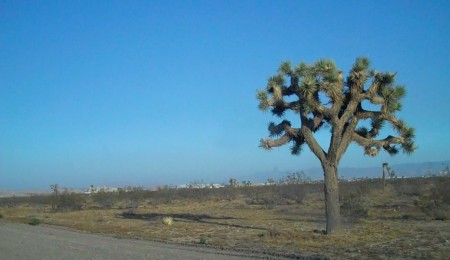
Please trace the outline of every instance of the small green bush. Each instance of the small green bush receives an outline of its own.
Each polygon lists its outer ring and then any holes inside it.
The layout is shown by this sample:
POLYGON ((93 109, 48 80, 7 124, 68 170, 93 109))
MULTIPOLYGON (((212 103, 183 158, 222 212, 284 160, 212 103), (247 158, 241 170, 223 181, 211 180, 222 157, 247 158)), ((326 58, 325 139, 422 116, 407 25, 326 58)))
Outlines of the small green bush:
POLYGON ((41 221, 38 219, 34 217, 30 219, 28 223, 30 225, 37 225, 41 224, 41 221))
POLYGON ((206 245, 207 244, 207 240, 205 236, 201 236, 199 240, 199 244, 206 245))

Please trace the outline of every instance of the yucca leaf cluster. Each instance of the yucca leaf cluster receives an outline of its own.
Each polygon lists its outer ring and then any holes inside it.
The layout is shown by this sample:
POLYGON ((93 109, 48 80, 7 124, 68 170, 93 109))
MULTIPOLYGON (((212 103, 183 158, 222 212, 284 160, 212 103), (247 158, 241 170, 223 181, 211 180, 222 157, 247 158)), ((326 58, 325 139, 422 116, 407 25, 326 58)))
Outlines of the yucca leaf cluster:
POLYGON ((363 148, 366 155, 375 156, 382 148, 390 154, 397 154, 399 150, 409 154, 415 150, 414 139, 414 129, 410 127, 402 120, 396 118, 395 113, 402 108, 401 99, 407 94, 404 86, 395 84, 395 73, 379 72, 370 68, 369 58, 357 58, 345 79, 342 71, 338 69, 332 60, 322 59, 311 65, 302 62, 294 68, 290 62, 282 62, 277 73, 269 78, 265 89, 257 91, 257 98, 259 102, 259 109, 263 111, 269 111, 274 115, 283 119, 279 124, 272 122, 268 125, 269 138, 261 140, 260 146, 266 149, 292 143, 291 154, 299 154, 305 144, 321 159, 331 158, 338 162, 350 143, 355 142, 363 148), (331 126, 331 137, 330 146, 327 151, 323 150, 314 139, 313 134, 325 125, 331 126), (284 117, 288 110, 299 116, 301 124, 296 128, 284 117), (391 125, 399 136, 389 135, 383 139, 379 137, 381 129, 387 124, 391 125), (362 102, 368 102, 378 109, 369 109, 363 108, 362 102), (358 123, 368 120, 369 124, 358 127, 358 123))

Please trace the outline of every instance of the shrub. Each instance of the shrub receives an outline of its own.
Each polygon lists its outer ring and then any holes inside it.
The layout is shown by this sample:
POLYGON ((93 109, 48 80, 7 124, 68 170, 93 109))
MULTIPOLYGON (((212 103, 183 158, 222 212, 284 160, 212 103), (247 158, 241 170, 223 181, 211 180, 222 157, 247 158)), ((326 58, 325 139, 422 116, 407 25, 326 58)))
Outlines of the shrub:
POLYGON ((281 235, 282 234, 279 230, 272 228, 270 229, 269 229, 265 232, 258 235, 260 237, 276 237, 281 235))
POLYGON ((304 184, 287 184, 282 185, 275 185, 263 187, 246 187, 242 190, 247 190, 246 194, 248 198, 246 201, 247 204, 256 205, 266 205, 269 209, 273 208, 277 205, 289 205, 297 203, 303 203, 307 195, 310 191, 308 186, 304 184))
POLYGON ((430 217, 435 220, 446 220, 450 219, 450 189, 448 188, 450 184, 450 178, 443 177, 436 182, 434 186, 428 193, 424 193, 415 201, 415 205, 419 207, 424 213, 430 217))
POLYGON ((199 240, 199 244, 206 245, 207 244, 207 240, 205 236, 201 236, 199 240))
POLYGON ((100 192, 92 194, 92 200, 100 206, 100 207, 105 209, 112 208, 114 204, 118 201, 118 196, 117 192, 108 192, 100 191, 100 192))
POLYGON ((155 202, 163 204, 167 204, 171 203, 175 199, 178 192, 179 191, 175 189, 168 186, 166 186, 158 188, 158 191, 152 193, 155 202))
POLYGON ((51 195, 53 196, 53 204, 52 206, 55 211, 61 211, 80 210, 85 204, 86 200, 85 196, 65 190, 61 193, 51 195))
POLYGON ((436 220, 446 220, 450 219, 450 211, 449 206, 439 201, 431 199, 428 197, 422 197, 417 200, 415 204, 427 215, 433 219, 436 220))
POLYGON ((173 218, 171 217, 164 217, 162 220, 163 224, 167 225, 168 226, 174 225, 173 224, 173 218))
POLYGON ((37 225, 41 224, 41 221, 38 219, 34 217, 32 218, 28 221, 29 226, 30 225, 37 225))
POLYGON ((122 200, 127 202, 128 206, 134 208, 138 208, 141 203, 141 201, 142 203, 147 196, 148 198, 148 192, 146 191, 141 187, 128 187, 124 189, 126 190, 119 191, 118 196, 118 200, 122 200))
POLYGON ((27 197, 28 202, 31 206, 36 207, 44 208, 46 204, 47 205, 51 205, 51 203, 50 196, 46 195, 32 195, 29 197, 27 197))
POLYGON ((422 188, 417 185, 415 185, 411 183, 404 183, 406 184, 396 186, 396 190, 400 196, 420 196, 422 192, 422 188))
POLYGON ((349 195, 349 193, 353 193, 355 192, 360 193, 364 193, 366 194, 376 190, 379 190, 379 181, 375 179, 364 179, 360 180, 351 182, 340 182, 339 185, 339 189, 340 195, 349 195))
POLYGON ((251 205, 261 205, 265 206, 269 209, 275 208, 274 207, 278 204, 280 204, 278 200, 278 198, 270 194, 256 194, 250 198, 246 199, 246 204, 251 205))
POLYGON ((129 210, 123 212, 122 215, 124 217, 129 218, 133 218, 137 216, 137 215, 134 208, 132 208, 128 209, 129 210))
POLYGON ((342 216, 346 217, 350 222, 355 222, 362 218, 367 218, 370 206, 370 201, 368 197, 360 191, 352 192, 347 195, 342 197, 341 202, 341 206, 340 208, 342 216))
POLYGON ((292 185, 288 185, 276 186, 276 192, 279 197, 285 200, 295 201, 297 203, 302 203, 305 199, 307 194, 306 189, 306 185, 290 184, 292 185))
POLYGON ((14 196, 12 197, 0 198, 0 206, 2 207, 11 208, 15 208, 19 203, 20 205, 20 201, 18 200, 22 199, 14 196))
MULTIPOLYGON (((157 192, 161 195, 157 195, 163 197, 164 193, 171 192, 171 198, 176 199, 190 199, 198 201, 219 200, 232 200, 236 198, 239 194, 239 190, 244 188, 234 187, 229 186, 225 187, 214 188, 206 186, 200 186, 204 184, 198 184, 198 187, 191 184, 191 188, 174 189, 170 189, 167 191, 162 190, 157 192)), ((250 186, 245 188, 251 188, 250 186)))
POLYGON ((239 196, 240 195, 239 190, 238 188, 231 186, 227 186, 229 187, 222 188, 220 189, 221 193, 220 194, 220 198, 230 201, 237 199, 239 196))

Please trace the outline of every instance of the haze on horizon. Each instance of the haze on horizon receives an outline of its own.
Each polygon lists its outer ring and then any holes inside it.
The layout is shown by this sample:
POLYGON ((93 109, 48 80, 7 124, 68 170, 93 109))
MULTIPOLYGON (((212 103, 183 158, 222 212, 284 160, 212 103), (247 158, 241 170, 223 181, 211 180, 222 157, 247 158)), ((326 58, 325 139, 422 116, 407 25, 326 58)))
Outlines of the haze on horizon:
MULTIPOLYGON (((66 187, 111 186, 151 186, 188 183, 195 180, 220 183, 235 177, 267 172, 301 170, 319 166, 319 160, 306 148, 299 157, 290 155, 288 146, 268 152, 258 147, 260 139, 268 135, 267 124, 278 119, 257 109, 256 90, 266 87, 267 78, 276 72, 281 61, 290 60, 295 65, 301 62, 312 63, 322 58, 331 58, 346 75, 357 57, 367 56, 375 70, 397 72, 396 84, 406 85, 407 95, 403 100, 403 110, 397 115, 416 129, 417 152, 409 156, 402 154, 392 157, 383 152, 375 158, 364 156, 361 148, 352 144, 341 161, 340 167, 362 167, 377 166, 384 162, 391 164, 449 160, 450 146, 448 113, 450 92, 450 1, 343 1, 286 2, 268 1, 93 1, 53 1, 48 2, 0 1, 0 190, 33 189, 46 189, 54 182, 66 187)), ((323 130, 318 137, 320 144, 326 144, 330 136, 323 130)))

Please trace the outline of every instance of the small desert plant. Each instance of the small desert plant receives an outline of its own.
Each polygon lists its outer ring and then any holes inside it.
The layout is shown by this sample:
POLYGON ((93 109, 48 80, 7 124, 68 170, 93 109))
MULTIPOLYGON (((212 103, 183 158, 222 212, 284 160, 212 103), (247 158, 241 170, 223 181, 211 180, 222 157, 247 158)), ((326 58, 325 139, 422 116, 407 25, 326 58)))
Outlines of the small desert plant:
POLYGON ((290 184, 288 185, 276 186, 276 190, 275 191, 278 195, 281 198, 285 200, 291 201, 295 201, 297 203, 301 203, 305 200, 307 195, 307 191, 305 189, 306 185, 290 184))
POLYGON ((272 228, 270 229, 269 229, 265 232, 258 235, 260 237, 276 237, 281 235, 282 234, 279 230, 272 228))
POLYGON ((250 205, 263 205, 270 209, 274 208, 278 205, 285 205, 300 204, 304 202, 307 197, 308 193, 312 193, 312 189, 306 184, 285 184, 281 185, 274 185, 262 187, 246 187, 242 189, 247 190, 246 197, 247 195, 246 203, 250 205))
POLYGON ((415 205, 419 207, 425 214, 429 216, 435 220, 446 220, 450 219, 450 189, 448 189, 450 182, 450 178, 444 178, 437 182, 434 186, 428 193, 421 194, 419 198, 415 201, 415 205))
POLYGON ((249 205, 261 205, 268 209, 272 209, 276 207, 277 206, 278 198, 264 194, 260 194, 262 195, 255 195, 254 197, 247 199, 246 200, 246 204, 249 205))
POLYGON ((129 200, 130 200, 133 207, 139 207, 139 206, 143 200, 144 201, 147 196, 147 192, 145 191, 143 187, 131 187, 130 191, 128 193, 127 191, 127 196, 129 200))
POLYGON ((50 196, 50 200, 53 211, 57 211, 80 210, 84 205, 87 199, 81 194, 78 194, 68 191, 68 189, 64 189, 62 192, 58 184, 53 184, 49 186, 51 187, 52 193, 50 196))
POLYGON ((424 213, 430 217, 435 220, 446 220, 450 219, 450 207, 440 201, 431 199, 426 197, 422 197, 414 203, 418 206, 424 213))
POLYGON ((434 220, 441 220, 443 221, 448 220, 450 219, 450 215, 448 207, 444 208, 440 207, 442 208, 436 208, 431 210, 431 216, 432 216, 434 220))
POLYGON ((22 198, 18 198, 14 196, 13 197, 1 198, 0 199, 0 207, 13 208, 14 208, 20 204, 20 201, 18 201, 22 198))
POLYGON ((116 192, 110 192, 100 191, 100 192, 92 194, 92 200, 97 203, 100 207, 105 209, 112 208, 112 207, 118 200, 118 193, 116 192))
POLYGON ((168 226, 174 225, 173 224, 173 218, 171 217, 163 217, 162 221, 163 223, 164 224, 168 226))
POLYGON ((2 216, 4 215, 0 214, 0 219, 4 217, 2 216))
POLYGON ((41 221, 38 219, 34 217, 32 217, 28 222, 29 225, 37 225, 41 224, 41 221))
POLYGON ((51 205, 51 197, 47 195, 40 195, 32 194, 28 197, 25 197, 25 200, 26 198, 28 204, 33 207, 44 207, 47 205, 51 205))
POLYGON ((234 200, 238 198, 240 194, 238 189, 236 187, 232 186, 227 186, 229 187, 222 188, 221 191, 221 196, 219 196, 223 199, 230 201, 234 200))
POLYGON ((174 199, 175 199, 177 194, 177 190, 169 186, 158 187, 158 191, 154 192, 153 191, 154 199, 155 203, 167 204, 172 203, 174 199))
POLYGON ((201 236, 199 240, 199 244, 206 245, 207 244, 207 240, 205 236, 201 236))
POLYGON ((135 208, 130 208, 126 211, 122 212, 122 216, 124 217, 128 217, 127 218, 138 216, 137 215, 135 211, 135 208))
POLYGON ((368 197, 360 191, 358 192, 354 192, 350 193, 342 198, 340 210, 342 215, 347 218, 347 220, 351 222, 355 222, 362 218, 367 218, 370 206, 370 201, 368 197))
POLYGON ((396 189, 399 195, 404 196, 420 196, 422 192, 421 186, 410 183, 404 183, 406 184, 396 186, 396 189))
POLYGON ((78 194, 70 192, 66 190, 61 193, 59 193, 56 197, 56 209, 57 211, 61 211, 80 210, 85 205, 86 199, 82 194, 78 194))

